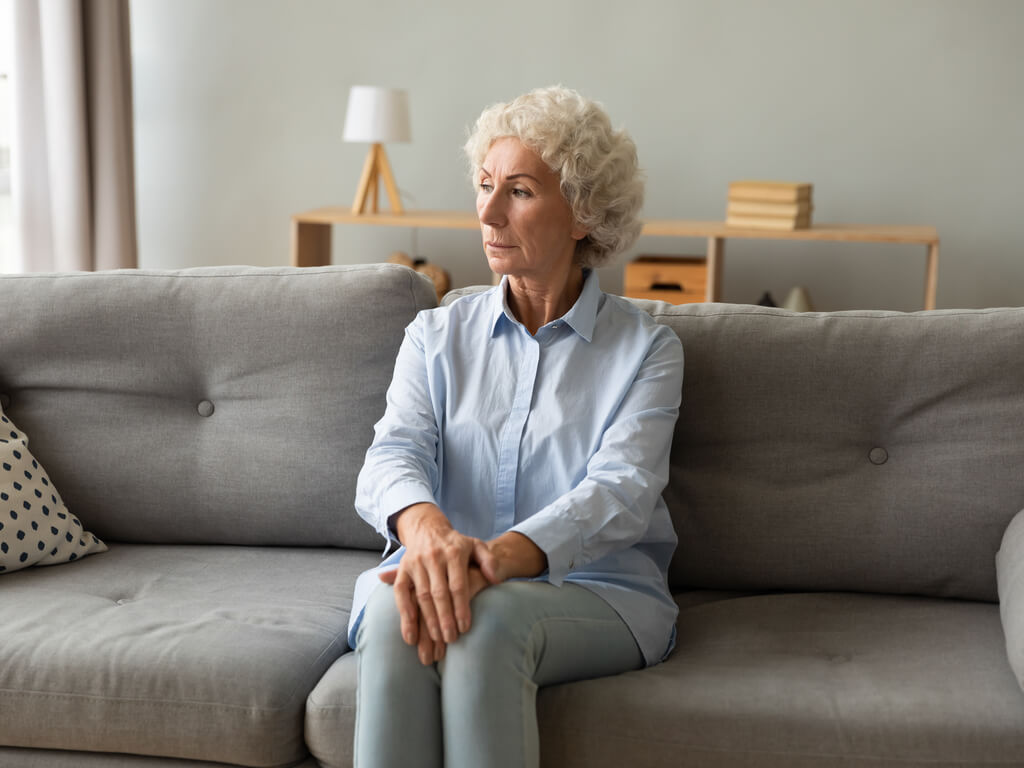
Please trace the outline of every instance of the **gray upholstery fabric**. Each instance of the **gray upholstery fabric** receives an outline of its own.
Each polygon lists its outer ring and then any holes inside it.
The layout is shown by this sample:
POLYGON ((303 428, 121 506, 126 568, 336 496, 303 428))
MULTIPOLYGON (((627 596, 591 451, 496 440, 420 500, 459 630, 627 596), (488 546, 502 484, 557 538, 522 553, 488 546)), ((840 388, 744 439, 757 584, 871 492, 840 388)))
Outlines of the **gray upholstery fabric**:
MULTIPOLYGON (((60 751, 41 749, 0 748, 0 765, 4 768, 224 768, 224 764, 205 761, 199 761, 102 753, 91 753, 60 751)), ((288 768, 320 768, 319 764, 312 756, 288 768)))
POLYGON ((996 559, 1001 620, 1004 633, 1008 660, 1021 687, 1024 691, 1024 511, 1020 511, 1015 517, 1006 531, 996 559))
POLYGON ((941 599, 824 593, 771 595, 706 602, 681 611, 677 649, 663 665, 614 677, 542 689, 538 701, 544 766, 567 768, 619 768, 627 765, 783 768, 794 766, 1024 766, 1024 698, 1006 664, 997 606, 941 599))
POLYGON ((351 768, 354 752, 354 734, 356 703, 357 663, 355 653, 350 653, 339 658, 327 672, 311 693, 307 701, 305 727, 306 742, 311 753, 326 768, 351 768))
POLYGON ((138 271, 81 274, 0 276, 0 395, 11 418, 31 437, 32 447, 73 512, 102 539, 115 541, 380 547, 380 538, 351 512, 356 477, 383 405, 403 329, 419 309, 435 305, 436 297, 430 280, 402 266, 386 264, 308 269, 209 268, 170 273, 138 271))
MULTIPOLYGON (((667 663, 615 677, 541 689, 538 700, 543 765, 552 768, 617 768, 638 764, 646 766, 770 767, 851 765, 882 766, 1024 765, 1024 694, 1017 687, 1006 662, 997 606, 989 604, 938 599, 825 593, 746 596, 735 593, 700 592, 679 594, 678 646, 667 663)), ((356 662, 353 653, 338 659, 311 694, 307 704, 306 739, 312 753, 328 768, 351 766, 355 705, 356 662)))
POLYGON ((995 601, 997 595, 994 556, 1009 521, 1024 504, 1024 396, 1024 355, 1009 353, 1020 348, 1024 309, 945 311, 906 314, 878 311, 802 314, 760 307, 708 304, 678 306, 637 301, 683 340, 686 367, 681 414, 673 443, 671 478, 665 494, 680 539, 669 578, 674 589, 825 590, 923 594, 995 601))
POLYGON ((3 576, 0 585, 0 745, 126 753, 277 767, 304 759, 303 720, 306 697, 335 659, 346 651, 345 632, 357 573, 379 561, 377 553, 331 549, 111 544, 110 551, 67 566, 29 569, 3 576))

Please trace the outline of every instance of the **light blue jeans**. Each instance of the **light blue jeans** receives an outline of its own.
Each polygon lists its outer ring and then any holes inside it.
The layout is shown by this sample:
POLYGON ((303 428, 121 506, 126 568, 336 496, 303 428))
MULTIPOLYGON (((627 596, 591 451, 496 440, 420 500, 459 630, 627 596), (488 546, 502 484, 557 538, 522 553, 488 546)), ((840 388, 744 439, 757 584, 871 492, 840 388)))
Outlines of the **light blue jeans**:
POLYGON ((539 765, 538 727, 535 706, 537 687, 614 674, 643 667, 644 659, 628 627, 610 606, 585 588, 570 584, 555 587, 545 582, 513 581, 486 588, 471 602, 472 623, 469 631, 447 647, 445 658, 437 664, 421 666, 415 648, 403 642, 392 587, 382 584, 370 595, 357 636, 358 683, 355 746, 355 768, 473 768, 534 767, 539 765))

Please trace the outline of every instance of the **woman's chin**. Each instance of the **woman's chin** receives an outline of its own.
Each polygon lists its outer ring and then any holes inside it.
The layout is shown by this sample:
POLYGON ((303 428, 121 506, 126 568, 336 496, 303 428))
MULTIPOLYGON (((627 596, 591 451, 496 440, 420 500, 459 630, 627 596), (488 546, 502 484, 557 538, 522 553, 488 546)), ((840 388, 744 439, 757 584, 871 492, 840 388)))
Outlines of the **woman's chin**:
POLYGON ((495 256, 488 252, 486 256, 488 265, 491 271, 498 275, 503 276, 510 273, 512 266, 509 260, 500 255, 495 256))

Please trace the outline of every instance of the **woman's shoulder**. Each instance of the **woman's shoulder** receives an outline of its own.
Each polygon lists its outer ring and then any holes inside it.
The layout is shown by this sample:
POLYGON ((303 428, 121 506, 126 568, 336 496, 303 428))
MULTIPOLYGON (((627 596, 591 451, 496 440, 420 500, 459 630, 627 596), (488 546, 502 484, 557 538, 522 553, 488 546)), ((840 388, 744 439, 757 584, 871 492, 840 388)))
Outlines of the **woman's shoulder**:
POLYGON ((420 311, 413 322, 425 328, 436 330, 455 324, 461 324, 491 313, 493 307, 492 296, 497 287, 479 286, 481 287, 466 288, 451 292, 445 296, 440 306, 420 311))
POLYGON ((653 332, 661 333, 662 329, 671 333, 671 329, 660 323, 643 307, 628 298, 615 294, 604 293, 605 307, 614 321, 623 324, 630 324, 647 329, 653 332))
POLYGON ((681 350, 682 345, 678 336, 672 328, 657 321, 647 310, 628 299, 618 295, 605 293, 603 310, 610 325, 622 332, 632 332, 647 338, 650 345, 677 347, 681 350))

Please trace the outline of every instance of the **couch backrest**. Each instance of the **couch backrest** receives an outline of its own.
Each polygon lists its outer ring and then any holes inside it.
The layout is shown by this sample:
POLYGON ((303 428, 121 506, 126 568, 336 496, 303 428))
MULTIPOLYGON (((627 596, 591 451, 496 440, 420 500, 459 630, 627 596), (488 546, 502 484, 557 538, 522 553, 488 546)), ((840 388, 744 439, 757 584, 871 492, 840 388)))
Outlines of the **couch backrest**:
POLYGON ((674 306, 653 302, 638 302, 683 339, 685 358, 683 402, 672 451, 672 476, 665 494, 680 541, 669 575, 673 588, 841 590, 900 593, 997 600, 994 557, 1010 518, 1024 506, 1024 309, 955 310, 906 314, 877 311, 800 314, 762 307, 710 304, 674 306))
POLYGON ((305 269, 209 268, 170 273, 142 271, 0 277, 0 393, 7 413, 29 436, 31 450, 44 465, 72 511, 96 534, 114 541, 351 546, 379 548, 380 538, 352 512, 355 480, 379 417, 404 328, 418 310, 435 305, 433 284, 413 271, 393 264, 305 269))

